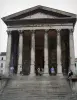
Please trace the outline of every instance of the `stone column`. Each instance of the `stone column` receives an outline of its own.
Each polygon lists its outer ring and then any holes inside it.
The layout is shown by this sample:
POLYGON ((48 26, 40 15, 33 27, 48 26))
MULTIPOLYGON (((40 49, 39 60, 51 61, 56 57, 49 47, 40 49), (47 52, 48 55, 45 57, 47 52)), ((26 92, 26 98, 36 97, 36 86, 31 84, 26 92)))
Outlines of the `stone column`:
POLYGON ((9 76, 10 72, 10 68, 11 58, 11 50, 12 40, 11 31, 7 31, 8 35, 7 50, 6 57, 6 63, 5 72, 6 76, 9 76))
POLYGON ((47 31, 49 30, 45 30, 44 39, 44 74, 49 74, 48 61, 48 36, 47 31))
POLYGON ((75 58, 74 45, 73 33, 73 29, 70 29, 69 38, 69 44, 70 56, 70 66, 69 70, 70 68, 73 72, 74 74, 75 72, 75 58))
POLYGON ((61 57, 61 43, 60 34, 60 30, 57 30, 57 73, 58 75, 62 74, 62 70, 61 57))
POLYGON ((17 72, 19 75, 22 70, 22 62, 23 50, 23 34, 21 30, 19 32, 19 47, 18 51, 19 49, 18 55, 19 53, 18 58, 18 70, 17 72))
POLYGON ((30 72, 30 76, 34 76, 35 74, 35 31, 33 30, 34 31, 30 31, 32 32, 31 37, 31 63, 30 72))

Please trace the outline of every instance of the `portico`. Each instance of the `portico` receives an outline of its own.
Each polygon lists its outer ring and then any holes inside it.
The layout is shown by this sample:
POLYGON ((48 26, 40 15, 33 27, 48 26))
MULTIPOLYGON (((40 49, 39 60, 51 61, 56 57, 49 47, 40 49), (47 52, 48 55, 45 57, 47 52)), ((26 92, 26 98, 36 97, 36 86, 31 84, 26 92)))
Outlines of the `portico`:
POLYGON ((27 13, 26 10, 24 15, 23 17, 23 12, 18 15, 14 15, 3 18, 4 22, 8 25, 7 29, 8 37, 7 55, 6 66, 6 74, 9 75, 10 73, 10 67, 14 66, 14 73, 18 74, 29 75, 38 75, 38 70, 37 70, 39 67, 41 72, 43 68, 43 75, 52 75, 51 70, 52 66, 53 67, 55 71, 55 75, 60 74, 67 74, 70 68, 74 73, 75 69, 75 62, 74 49, 73 32, 74 28, 73 26, 75 22, 75 21, 74 17, 73 20, 67 17, 68 16, 76 17, 74 16, 76 15, 72 14, 68 13, 68 14, 64 12, 64 13, 55 12, 51 9, 49 12, 50 8, 48 10, 46 7, 38 6, 36 8, 35 6, 31 12, 33 14, 29 15, 26 14, 30 12, 30 9, 27 13), (56 18, 60 16, 60 19, 56 18), (52 11, 54 14, 53 13, 51 14, 52 11), (17 20, 20 19, 22 20, 17 20), (62 20, 61 18, 62 16, 62 20), (56 16, 53 16, 54 15, 56 16))

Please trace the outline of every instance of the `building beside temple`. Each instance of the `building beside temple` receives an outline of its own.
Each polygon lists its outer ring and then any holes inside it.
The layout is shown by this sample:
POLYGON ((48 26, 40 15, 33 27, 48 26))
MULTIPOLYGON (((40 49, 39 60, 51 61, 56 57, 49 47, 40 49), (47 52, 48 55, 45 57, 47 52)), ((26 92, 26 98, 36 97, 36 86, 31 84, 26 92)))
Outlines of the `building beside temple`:
POLYGON ((38 67, 40 70, 41 73, 43 70, 43 75, 47 74, 52 75, 51 67, 52 69, 53 67, 55 74, 55 75, 60 74, 67 74, 70 68, 74 73, 75 71, 75 60, 74 45, 73 34, 74 28, 76 21, 76 15, 71 13, 66 12, 51 8, 43 6, 38 5, 38 6, 33 7, 16 13, 2 18, 2 19, 7 26, 8 41, 7 46, 6 66, 5 72, 6 70, 6 75, 9 75, 10 71, 10 68, 13 67, 14 69, 14 71, 13 72, 17 74, 32 75, 38 75, 38 67))
POLYGON ((6 57, 6 52, 1 52, 0 55, 0 73, 1 75, 5 75, 6 74, 5 69, 6 57))
POLYGON ((75 72, 77 76, 77 58, 75 58, 75 72))

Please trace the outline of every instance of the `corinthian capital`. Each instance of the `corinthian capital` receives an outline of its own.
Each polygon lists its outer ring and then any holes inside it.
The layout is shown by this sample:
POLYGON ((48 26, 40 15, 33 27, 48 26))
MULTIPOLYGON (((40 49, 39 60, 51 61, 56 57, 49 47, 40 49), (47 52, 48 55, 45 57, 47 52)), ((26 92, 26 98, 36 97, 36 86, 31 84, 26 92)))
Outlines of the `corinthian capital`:
POLYGON ((19 35, 23 35, 23 32, 25 31, 21 30, 18 30, 19 35))
POLYGON ((57 29, 57 33, 60 33, 61 29, 57 29))
POLYGON ((74 29, 71 29, 69 30, 71 35, 73 35, 73 33, 74 29))
POLYGON ((30 29, 31 33, 35 33, 35 30, 31 30, 30 29))
POLYGON ((8 35, 12 33, 12 31, 8 30, 6 31, 8 35))
POLYGON ((18 30, 19 34, 23 34, 24 31, 22 30, 18 30))
POLYGON ((62 29, 57 29, 57 35, 59 35, 61 30, 62 29))
POLYGON ((50 29, 45 29, 45 33, 47 33, 49 30, 50 29))

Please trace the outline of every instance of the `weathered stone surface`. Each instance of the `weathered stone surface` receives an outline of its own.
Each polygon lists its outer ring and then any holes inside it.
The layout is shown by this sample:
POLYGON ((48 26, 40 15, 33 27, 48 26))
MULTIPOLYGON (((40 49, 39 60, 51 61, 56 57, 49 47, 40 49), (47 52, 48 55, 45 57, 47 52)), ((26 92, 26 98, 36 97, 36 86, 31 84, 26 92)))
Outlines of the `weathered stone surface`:
POLYGON ((44 76, 40 76, 42 77, 38 76, 36 78, 36 76, 34 77, 24 76, 20 76, 18 77, 14 77, 13 80, 11 80, 7 86, 4 91, 0 96, 0 100, 76 100, 77 98, 77 94, 73 92, 73 94, 66 80, 64 79, 66 78, 60 78, 57 76, 51 76, 53 77, 46 76, 48 77, 44 76))

